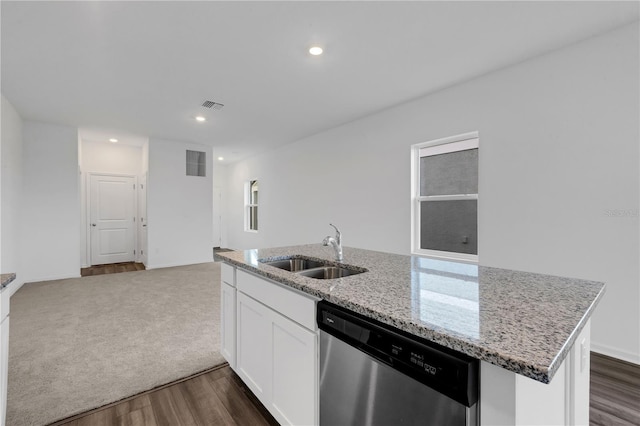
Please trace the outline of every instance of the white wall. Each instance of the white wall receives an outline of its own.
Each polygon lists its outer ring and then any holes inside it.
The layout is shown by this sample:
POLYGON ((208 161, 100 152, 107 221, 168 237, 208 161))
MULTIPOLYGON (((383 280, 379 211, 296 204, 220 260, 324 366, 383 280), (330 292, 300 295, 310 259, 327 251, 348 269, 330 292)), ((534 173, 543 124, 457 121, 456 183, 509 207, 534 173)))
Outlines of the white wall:
MULTIPOLYGON (((133 175, 137 178, 141 176, 143 167, 143 151, 141 147, 110 143, 82 140, 79 146, 79 164, 81 172, 80 198, 81 202, 81 236, 80 251, 82 267, 90 266, 90 243, 87 212, 89 208, 88 203, 89 174, 94 173, 125 175, 133 175)), ((138 244, 138 254, 140 244, 138 244)))
POLYGON ((25 121, 23 128, 23 183, 22 206, 20 213, 21 224, 19 238, 21 245, 20 257, 22 273, 26 282, 80 276, 80 259, 78 253, 78 243, 80 239, 80 215, 78 159, 78 138, 77 129, 66 126, 25 121))
POLYGON ((132 175, 139 176, 142 172, 143 164, 141 147, 110 143, 106 142, 97 142, 82 140, 82 147, 81 162, 83 171, 90 173, 98 173, 119 174, 132 175))
POLYGON ((228 239, 227 232, 227 213, 226 206, 227 168, 225 164, 218 161, 219 160, 214 160, 213 169, 213 186, 214 190, 213 209, 213 224, 214 246, 226 247, 228 239))
POLYGON ((212 173, 212 149, 208 146, 151 138, 149 142, 148 185, 147 196, 148 226, 148 260, 147 269, 188 264, 208 262, 213 261, 212 224, 212 200, 213 196, 212 173), (186 150, 206 151, 207 177, 186 176, 186 150))
POLYGON ((2 94, 1 101, 1 120, 0 156, 1 160, 0 187, 0 268, 1 273, 9 273, 13 272, 17 274, 16 279, 12 287, 14 292, 24 283, 22 271, 20 269, 19 249, 20 243, 18 230, 20 223, 22 195, 22 119, 9 101, 2 94))
POLYGON ((329 221, 341 227, 345 245, 406 254, 410 253, 410 146, 417 143, 477 130, 480 134, 479 263, 486 265, 603 281, 608 285, 607 293, 592 318, 593 349, 640 364, 639 184, 639 68, 638 23, 518 64, 308 138, 274 151, 228 166, 228 245, 234 249, 320 242, 330 232, 329 221), (259 233, 243 232, 243 182, 258 178, 260 187, 259 233), (626 217, 613 217, 610 211, 631 211, 626 217))

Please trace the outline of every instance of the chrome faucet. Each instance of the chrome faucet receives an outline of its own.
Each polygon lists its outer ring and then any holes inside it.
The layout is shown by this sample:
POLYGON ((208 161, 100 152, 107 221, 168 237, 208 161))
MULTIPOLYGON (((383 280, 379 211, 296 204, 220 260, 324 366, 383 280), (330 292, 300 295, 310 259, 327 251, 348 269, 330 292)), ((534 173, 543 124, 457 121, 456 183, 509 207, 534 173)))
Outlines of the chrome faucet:
POLYGON ((331 245, 335 252, 335 257, 336 261, 343 261, 343 253, 341 241, 341 232, 335 225, 331 224, 329 225, 336 229, 336 233, 335 238, 330 236, 325 237, 323 241, 323 246, 327 246, 331 245))

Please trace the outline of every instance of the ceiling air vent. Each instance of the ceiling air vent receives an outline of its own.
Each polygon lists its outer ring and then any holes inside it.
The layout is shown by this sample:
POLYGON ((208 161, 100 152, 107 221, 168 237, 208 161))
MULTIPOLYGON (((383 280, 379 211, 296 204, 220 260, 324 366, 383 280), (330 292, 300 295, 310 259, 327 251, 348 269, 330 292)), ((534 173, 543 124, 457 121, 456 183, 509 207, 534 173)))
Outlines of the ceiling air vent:
POLYGON ((210 108, 216 110, 221 110, 224 106, 223 104, 208 100, 207 100, 203 102, 202 106, 206 108, 210 108))

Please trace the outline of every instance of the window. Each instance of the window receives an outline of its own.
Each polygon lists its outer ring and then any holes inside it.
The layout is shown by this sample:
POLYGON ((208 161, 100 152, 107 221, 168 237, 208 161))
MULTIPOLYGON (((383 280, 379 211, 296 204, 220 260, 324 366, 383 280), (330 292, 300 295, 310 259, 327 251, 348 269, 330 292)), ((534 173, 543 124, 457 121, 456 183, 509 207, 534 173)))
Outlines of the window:
POLYGON ((251 180, 245 183, 245 231, 258 231, 258 180, 251 180))
POLYGON ((478 261, 477 219, 478 191, 478 163, 479 143, 478 134, 476 132, 414 145, 412 149, 412 253, 448 258, 457 260, 478 261))
POLYGON ((186 176, 198 176, 202 177, 206 176, 206 153, 197 151, 186 150, 186 176))

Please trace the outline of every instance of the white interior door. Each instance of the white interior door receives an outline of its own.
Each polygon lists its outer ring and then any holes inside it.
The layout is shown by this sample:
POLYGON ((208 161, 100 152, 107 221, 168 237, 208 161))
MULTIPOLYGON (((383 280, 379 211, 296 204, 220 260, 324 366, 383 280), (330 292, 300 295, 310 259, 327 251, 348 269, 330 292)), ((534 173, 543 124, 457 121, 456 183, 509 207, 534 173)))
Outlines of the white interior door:
POLYGON ((100 175, 90 175, 90 227, 91 249, 91 264, 93 265, 135 261, 135 236, 135 177, 100 175))

